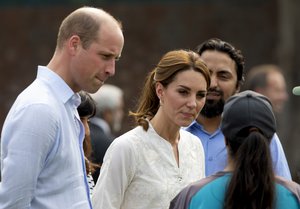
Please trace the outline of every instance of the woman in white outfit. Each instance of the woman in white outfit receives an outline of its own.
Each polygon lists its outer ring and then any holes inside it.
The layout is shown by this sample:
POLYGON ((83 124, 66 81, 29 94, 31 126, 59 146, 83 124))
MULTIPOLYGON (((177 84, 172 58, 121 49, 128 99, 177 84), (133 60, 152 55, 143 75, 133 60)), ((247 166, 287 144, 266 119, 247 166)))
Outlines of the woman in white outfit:
POLYGON ((155 68, 151 71, 146 79, 136 112, 131 112, 130 115, 134 116, 138 126, 115 139, 106 152, 98 181, 94 190, 92 201, 94 209, 167 209, 171 201, 181 189, 190 183, 203 178, 205 174, 204 155, 202 144, 198 138, 181 128, 190 124, 198 115, 205 103, 207 89, 210 85, 210 74, 206 66, 196 53, 186 50, 174 50, 165 54, 155 68))

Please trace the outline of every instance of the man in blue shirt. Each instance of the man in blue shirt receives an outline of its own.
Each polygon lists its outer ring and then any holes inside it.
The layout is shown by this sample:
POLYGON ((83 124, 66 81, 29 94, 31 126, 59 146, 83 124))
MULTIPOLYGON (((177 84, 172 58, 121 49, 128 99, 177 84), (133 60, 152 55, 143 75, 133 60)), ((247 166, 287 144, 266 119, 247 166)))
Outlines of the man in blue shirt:
MULTIPOLYGON (((224 169, 227 163, 227 151, 225 145, 224 136, 220 129, 221 117, 225 101, 231 96, 239 91, 244 79, 244 58, 240 50, 237 49, 229 43, 216 38, 214 38, 206 41, 197 47, 197 51, 208 67, 211 73, 211 84, 208 90, 205 105, 198 117, 187 129, 190 132, 196 135, 200 138, 204 148, 205 154, 205 162, 206 176, 208 176, 224 169)), ((290 180, 291 176, 287 161, 280 141, 276 133, 275 132, 270 146, 275 174, 290 180)))
POLYGON ((2 180, 0 184, 0 209, 10 208, 19 209, 23 208, 38 209, 92 209, 85 171, 83 147, 84 129, 76 109, 80 103, 80 97, 76 92, 83 90, 92 93, 96 92, 109 76, 115 75, 115 62, 120 56, 124 42, 121 26, 118 21, 106 12, 100 9, 89 7, 84 7, 76 10, 66 17, 60 26, 55 53, 47 66, 38 66, 37 78, 19 95, 8 114, 3 127, 1 138, 1 174, 2 180))

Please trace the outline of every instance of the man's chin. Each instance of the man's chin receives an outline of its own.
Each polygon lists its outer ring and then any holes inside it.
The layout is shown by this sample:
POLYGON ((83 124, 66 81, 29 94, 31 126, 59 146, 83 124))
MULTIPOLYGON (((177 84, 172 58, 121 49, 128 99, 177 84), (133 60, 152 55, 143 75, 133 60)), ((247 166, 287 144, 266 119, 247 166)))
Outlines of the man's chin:
POLYGON ((208 109, 213 108, 218 105, 219 102, 220 104, 220 99, 216 100, 217 99, 206 99, 206 102, 204 107, 208 108, 210 108, 208 109))
POLYGON ((101 83, 97 83, 97 84, 89 86, 88 88, 82 89, 85 91, 92 94, 96 93, 101 87, 103 84, 101 83))
POLYGON ((218 100, 220 101, 207 101, 205 105, 200 113, 203 116, 207 118, 212 118, 220 116, 222 114, 224 106, 224 101, 222 100, 218 100))

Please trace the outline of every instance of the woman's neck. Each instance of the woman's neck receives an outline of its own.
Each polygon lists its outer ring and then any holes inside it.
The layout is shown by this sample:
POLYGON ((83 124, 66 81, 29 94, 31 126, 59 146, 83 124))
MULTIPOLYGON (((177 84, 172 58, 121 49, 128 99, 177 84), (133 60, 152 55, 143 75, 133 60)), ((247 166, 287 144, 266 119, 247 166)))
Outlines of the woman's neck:
POLYGON ((173 145, 177 145, 179 141, 179 127, 176 127, 171 125, 167 122, 165 122, 158 117, 155 116, 155 117, 150 120, 151 125, 158 135, 173 145))
POLYGON ((178 167, 179 167, 179 153, 178 146, 180 138, 180 136, 179 131, 180 127, 176 127, 175 125, 171 125, 170 122, 164 120, 163 117, 158 117, 156 114, 150 121, 151 124, 153 128, 159 136, 170 143, 171 145, 174 156, 175 159, 178 167))

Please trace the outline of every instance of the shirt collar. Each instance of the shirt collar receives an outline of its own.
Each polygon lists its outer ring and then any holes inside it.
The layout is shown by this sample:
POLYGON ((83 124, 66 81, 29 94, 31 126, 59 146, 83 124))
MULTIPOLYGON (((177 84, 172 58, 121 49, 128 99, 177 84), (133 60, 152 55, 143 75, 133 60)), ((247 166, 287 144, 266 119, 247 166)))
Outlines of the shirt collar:
POLYGON ((212 133, 207 132, 204 128, 203 125, 202 125, 195 120, 190 124, 189 128, 190 127, 192 127, 196 129, 201 129, 203 133, 208 134, 206 135, 213 136, 218 135, 221 131, 220 125, 218 128, 217 128, 215 132, 211 134, 212 133))
POLYGON ((48 84, 49 84, 50 88, 52 88, 56 96, 64 103, 68 102, 71 98, 71 104, 72 102, 77 108, 81 101, 79 95, 73 92, 73 91, 61 77, 56 73, 47 67, 45 66, 38 66, 38 69, 37 78, 42 80, 48 84))

